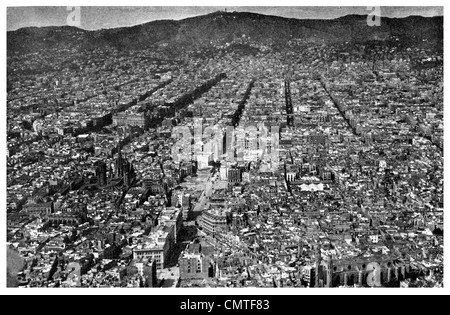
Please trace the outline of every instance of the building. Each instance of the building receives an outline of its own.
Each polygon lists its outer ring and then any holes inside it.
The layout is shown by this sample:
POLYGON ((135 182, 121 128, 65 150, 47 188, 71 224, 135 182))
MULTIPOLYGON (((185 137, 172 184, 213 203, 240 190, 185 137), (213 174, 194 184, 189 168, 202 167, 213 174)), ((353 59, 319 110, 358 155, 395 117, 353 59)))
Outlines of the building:
POLYGON ((178 234, 182 227, 182 212, 180 209, 172 208, 165 208, 160 214, 158 227, 156 231, 152 232, 146 237, 143 240, 142 244, 138 244, 133 250, 133 259, 146 260, 155 260, 158 269, 162 269, 166 266, 168 258, 177 242, 178 234))
POLYGON ((242 180, 241 174, 241 170, 239 169, 231 169, 229 170, 228 171, 228 181, 231 183, 240 183, 242 180))
POLYGON ((172 234, 168 237, 173 238, 173 243, 177 243, 177 239, 180 231, 183 225, 183 214, 181 209, 172 207, 170 208, 166 208, 162 210, 160 214, 158 219, 159 221, 159 225, 164 227, 164 230, 169 232, 172 234))
POLYGON ((131 163, 127 160, 125 160, 123 164, 123 168, 122 172, 123 176, 123 185, 127 187, 129 187, 131 182, 132 172, 132 168, 131 163))
POLYGON ((48 218, 48 222, 50 222, 50 224, 59 225, 61 224, 66 225, 72 225, 76 226, 82 224, 84 220, 83 219, 82 215, 79 213, 56 213, 54 214, 49 214, 47 218, 48 218))
POLYGON ((185 193, 181 191, 176 191, 172 193, 171 204, 174 207, 183 209, 182 210, 182 214, 183 220, 187 220, 189 217, 191 209, 191 200, 190 195, 185 193))
POLYGON ((115 167, 116 177, 121 178, 123 175, 123 164, 124 162, 120 148, 119 151, 118 156, 115 163, 115 167))
POLYGON ((39 217, 51 214, 54 210, 54 207, 53 202, 40 203, 33 202, 26 204, 23 206, 23 210, 31 217, 39 217))
POLYGON ((144 113, 133 113, 121 112, 113 116, 113 124, 116 126, 136 126, 144 129, 148 129, 150 120, 148 116, 143 112, 144 113))
POLYGON ((213 234, 217 232, 222 231, 227 229, 227 219, 226 212, 223 210, 215 209, 211 209, 203 212, 202 216, 201 225, 205 232, 213 234))
POLYGON ((202 248, 201 244, 195 243, 191 243, 181 255, 178 261, 179 262, 180 278, 181 280, 202 279, 213 278, 216 272, 216 267, 214 262, 209 256, 202 252, 202 248))
POLYGON ((208 168, 210 164, 213 160, 213 155, 209 152, 200 152, 202 153, 198 153, 197 156, 198 169, 201 170, 208 168))
POLYGON ((147 262, 139 261, 134 263, 135 266, 140 277, 144 278, 146 283, 145 284, 146 287, 156 287, 158 286, 157 275, 157 264, 155 260, 150 260, 147 262))
POLYGON ((99 163, 96 170, 97 180, 99 185, 102 186, 106 186, 107 184, 107 166, 105 162, 99 162, 99 163))
POLYGON ((163 269, 165 265, 166 258, 168 258, 168 245, 166 241, 166 235, 160 235, 153 238, 145 243, 139 245, 133 249, 133 259, 142 260, 155 261, 156 267, 158 269, 163 269))
POLYGON ((220 168, 220 179, 223 180, 227 180, 228 178, 228 170, 226 166, 222 165, 220 168))

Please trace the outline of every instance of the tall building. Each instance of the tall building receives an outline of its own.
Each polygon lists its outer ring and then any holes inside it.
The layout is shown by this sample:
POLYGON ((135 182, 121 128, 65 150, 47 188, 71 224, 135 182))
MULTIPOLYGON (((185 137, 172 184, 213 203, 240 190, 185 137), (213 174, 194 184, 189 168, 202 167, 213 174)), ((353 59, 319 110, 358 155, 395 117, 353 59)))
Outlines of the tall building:
POLYGON ((122 171, 123 177, 123 182, 124 186, 128 187, 130 186, 131 178, 131 165, 129 161, 125 159, 125 160, 123 163, 122 171))
POLYGON ((207 153, 203 152, 197 155, 198 169, 202 170, 207 168, 209 167, 209 163, 213 160, 213 156, 211 153, 207 153))
POLYGON ((316 248, 315 253, 316 264, 315 273, 315 287, 320 287, 320 273, 321 257, 320 246, 319 244, 316 248))
POLYGON ((222 165, 220 169, 220 179, 223 180, 227 180, 228 178, 228 170, 226 166, 224 165, 222 165))
POLYGON ((123 185, 129 187, 135 175, 135 173, 134 168, 132 164, 128 159, 123 157, 120 149, 119 148, 119 152, 115 162, 115 177, 120 179, 121 177, 123 180, 123 185))
POLYGON ((121 178, 123 175, 123 159, 121 151, 121 149, 119 149, 118 157, 117 157, 115 166, 116 176, 116 177, 121 178))
POLYGON ((201 225, 205 232, 213 234, 217 232, 224 231, 227 229, 227 221, 226 212, 222 210, 216 209, 211 209, 203 212, 202 216, 201 225))
POLYGON ((99 163, 96 170, 98 183, 101 186, 106 186, 107 184, 107 167, 106 163, 102 161, 103 162, 99 162, 99 163))
POLYGON ((39 217, 47 215, 49 215, 54 212, 54 207, 53 202, 40 203, 34 202, 29 202, 23 206, 23 210, 31 217, 39 217))

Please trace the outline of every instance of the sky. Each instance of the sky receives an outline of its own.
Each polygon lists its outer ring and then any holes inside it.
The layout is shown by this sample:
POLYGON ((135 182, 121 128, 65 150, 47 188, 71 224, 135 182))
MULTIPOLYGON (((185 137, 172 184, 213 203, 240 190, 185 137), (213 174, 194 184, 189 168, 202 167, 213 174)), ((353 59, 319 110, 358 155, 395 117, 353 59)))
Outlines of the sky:
MULTIPOLYGON (((168 6, 164 7, 152 6, 143 7, 131 6, 127 7, 107 6, 100 7, 91 6, 80 8, 80 28, 88 30, 95 30, 105 28, 112 28, 136 25, 156 20, 167 19, 178 20, 195 16, 202 15, 221 10, 259 13, 269 15, 274 15, 291 18, 308 19, 331 19, 350 14, 359 14, 366 15, 370 13, 366 6, 360 7, 308 7, 304 6, 288 7, 253 6, 237 7, 186 6, 182 7, 168 6)), ((39 27, 48 26, 58 26, 67 25, 68 16, 72 12, 66 7, 56 7, 43 6, 39 7, 7 7, 7 31, 16 30, 23 27, 35 26, 39 27)), ((388 7, 381 7, 381 16, 392 17, 404 17, 412 15, 428 16, 443 16, 443 7, 399 7, 392 6, 388 7)))

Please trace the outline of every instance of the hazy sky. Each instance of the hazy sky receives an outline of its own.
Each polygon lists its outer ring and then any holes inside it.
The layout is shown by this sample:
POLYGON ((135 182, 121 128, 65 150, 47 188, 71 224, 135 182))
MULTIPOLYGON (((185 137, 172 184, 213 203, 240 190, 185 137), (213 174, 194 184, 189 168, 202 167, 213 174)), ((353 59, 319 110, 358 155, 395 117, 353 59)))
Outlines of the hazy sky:
MULTIPOLYGON (((91 30, 135 25, 155 20, 166 19, 173 19, 177 20, 189 17, 206 14, 220 10, 252 12, 270 15, 276 15, 285 17, 305 19, 329 19, 351 14, 361 14, 365 15, 369 13, 366 6, 362 7, 306 7, 302 6, 296 7, 270 7, 266 6, 252 7, 209 7, 205 6, 199 7, 188 6, 182 7, 139 7, 135 6, 131 7, 92 7, 81 7, 80 28, 91 30)), ((67 25, 67 17, 70 12, 66 7, 7 7, 7 30, 15 30, 23 27, 34 26, 54 26, 67 25)), ((443 16, 443 7, 392 7, 381 7, 381 16, 392 17, 403 17, 411 15, 432 16, 443 16)))

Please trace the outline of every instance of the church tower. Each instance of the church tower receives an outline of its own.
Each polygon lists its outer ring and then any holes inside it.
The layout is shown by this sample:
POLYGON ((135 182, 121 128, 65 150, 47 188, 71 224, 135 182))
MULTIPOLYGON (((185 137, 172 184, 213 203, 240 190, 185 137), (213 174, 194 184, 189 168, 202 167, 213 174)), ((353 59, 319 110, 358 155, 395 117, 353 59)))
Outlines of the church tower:
POLYGON ((131 171, 130 162, 127 160, 125 160, 123 164, 122 174, 123 176, 123 180, 124 186, 128 187, 130 186, 131 178, 131 171))
POLYGON ((116 177, 120 178, 123 177, 123 159, 121 151, 121 149, 119 149, 118 158, 117 156, 116 163, 116 177))
POLYGON ((96 172, 98 184, 101 186, 106 186, 107 184, 107 167, 106 163, 102 161, 98 164, 96 172))

